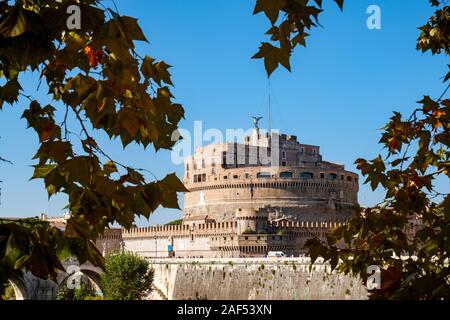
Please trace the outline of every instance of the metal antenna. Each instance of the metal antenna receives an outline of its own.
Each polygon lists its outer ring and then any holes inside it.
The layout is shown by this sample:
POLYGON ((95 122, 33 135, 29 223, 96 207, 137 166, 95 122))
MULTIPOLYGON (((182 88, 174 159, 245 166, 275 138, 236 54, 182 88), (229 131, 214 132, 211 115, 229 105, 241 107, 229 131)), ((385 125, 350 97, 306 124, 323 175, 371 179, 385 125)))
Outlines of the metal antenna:
POLYGON ((268 80, 268 131, 270 135, 271 133, 271 99, 271 88, 270 77, 268 80))

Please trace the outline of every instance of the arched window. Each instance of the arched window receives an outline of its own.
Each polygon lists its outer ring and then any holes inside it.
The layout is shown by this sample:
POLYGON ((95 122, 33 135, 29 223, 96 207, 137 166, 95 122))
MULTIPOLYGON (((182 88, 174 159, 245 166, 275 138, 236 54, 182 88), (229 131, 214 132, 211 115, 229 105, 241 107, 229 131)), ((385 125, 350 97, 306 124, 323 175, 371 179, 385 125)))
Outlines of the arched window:
POLYGON ((267 179, 271 178, 271 174, 268 172, 261 172, 257 174, 257 178, 260 179, 267 179))
POLYGON ((303 180, 309 180, 314 178, 314 174, 310 172, 303 172, 300 174, 300 178, 303 180))
POLYGON ((353 181, 352 177, 348 176, 347 179, 348 182, 352 182, 353 181))
POLYGON ((293 177, 293 173, 291 172, 281 172, 280 174, 280 178, 285 179, 292 179, 293 177))

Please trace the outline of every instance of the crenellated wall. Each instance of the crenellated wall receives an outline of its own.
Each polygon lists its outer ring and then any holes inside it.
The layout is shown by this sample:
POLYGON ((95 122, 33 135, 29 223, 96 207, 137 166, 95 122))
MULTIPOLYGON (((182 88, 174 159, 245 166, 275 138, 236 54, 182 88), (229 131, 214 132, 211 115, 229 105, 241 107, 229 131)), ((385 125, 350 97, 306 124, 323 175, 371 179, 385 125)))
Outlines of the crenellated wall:
MULTIPOLYGON (((238 221, 230 221, 228 222, 195 224, 191 226, 187 225, 170 225, 136 228, 132 228, 128 230, 124 229, 121 230, 122 240, 128 240, 142 238, 167 237, 199 235, 233 234, 238 233, 238 221)), ((278 228, 295 229, 302 229, 306 228, 317 229, 331 229, 345 225, 341 222, 324 221, 322 222, 317 221, 313 222, 303 221, 270 221, 270 226, 278 228)))
POLYGON ((278 221, 269 223, 268 228, 275 231, 268 233, 244 234, 237 221, 227 222, 172 226, 162 226, 142 228, 135 228, 128 230, 123 230, 122 235, 126 250, 134 251, 145 257, 152 258, 159 257, 164 258, 172 256, 179 257, 200 257, 204 258, 239 257, 259 257, 266 256, 269 251, 282 251, 289 255, 302 255, 305 241, 313 236, 324 238, 331 229, 341 226, 344 223, 330 222, 310 222, 278 221))

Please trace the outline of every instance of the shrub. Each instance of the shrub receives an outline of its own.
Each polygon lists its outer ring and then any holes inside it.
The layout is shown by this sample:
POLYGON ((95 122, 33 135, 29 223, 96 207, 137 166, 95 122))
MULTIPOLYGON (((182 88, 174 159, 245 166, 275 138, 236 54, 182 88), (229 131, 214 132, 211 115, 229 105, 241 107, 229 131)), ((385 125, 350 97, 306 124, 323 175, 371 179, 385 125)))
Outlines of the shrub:
POLYGON ((153 280, 153 270, 149 270, 149 265, 147 261, 135 254, 126 252, 112 255, 106 259, 106 271, 102 276, 102 282, 105 298, 108 300, 143 300, 151 291, 153 280))
POLYGON ((245 231, 244 230, 243 234, 256 234, 256 231, 255 231, 249 227, 247 227, 245 231))
POLYGON ((95 290, 90 285, 83 282, 82 282, 80 286, 80 288, 70 289, 67 287, 67 283, 64 284, 59 287, 56 296, 56 300, 84 300, 93 299, 97 298, 95 292, 95 290))
POLYGON ((177 225, 182 225, 183 223, 183 219, 177 219, 179 220, 175 220, 170 222, 166 224, 166 226, 177 225))
POLYGON ((0 300, 16 300, 15 292, 14 289, 11 284, 7 284, 9 285, 6 285, 5 293, 0 298, 0 300))

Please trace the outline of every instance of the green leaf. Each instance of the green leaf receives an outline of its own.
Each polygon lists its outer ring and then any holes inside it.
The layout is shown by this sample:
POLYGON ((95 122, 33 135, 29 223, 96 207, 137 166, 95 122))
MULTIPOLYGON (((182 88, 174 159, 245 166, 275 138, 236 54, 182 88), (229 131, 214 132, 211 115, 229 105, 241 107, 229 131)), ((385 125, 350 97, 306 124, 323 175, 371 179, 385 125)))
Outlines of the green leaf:
POLYGON ((336 3, 339 7, 341 11, 343 10, 344 2, 344 0, 335 0, 336 3))
MULTIPOLYGON (((269 77, 278 66, 281 62, 281 49, 276 47, 269 43, 265 42, 260 46, 258 53, 257 53, 251 58, 254 59, 258 59, 262 58, 264 59, 264 63, 267 74, 269 77)), ((284 61, 282 62, 285 62, 285 58, 284 61)))
POLYGON ((118 172, 117 167, 115 163, 111 161, 107 161, 103 166, 103 172, 104 170, 105 174, 110 175, 111 173, 115 173, 118 172))
POLYGON ((34 173, 31 179, 45 178, 49 173, 57 167, 55 164, 51 164, 47 165, 40 165, 32 166, 35 168, 34 173))
POLYGON ((6 244, 5 257, 7 257, 11 264, 15 265, 14 264, 21 254, 21 251, 16 245, 14 234, 15 233, 11 233, 6 244))
POLYGON ((12 105, 13 103, 18 101, 18 97, 20 92, 22 88, 20 84, 16 78, 7 82, 4 86, 0 86, 0 101, 3 101, 0 105, 0 110, 1 110, 3 102, 4 101, 12 105))
POLYGON ((253 14, 256 14, 260 12, 264 12, 267 17, 268 17, 272 24, 273 26, 277 20, 281 9, 285 8, 286 2, 283 0, 257 0, 256 3, 253 14))
POLYGON ((26 262, 30 259, 30 255, 24 255, 17 259, 14 265, 14 269, 17 270, 21 269, 26 262))
POLYGON ((136 40, 148 42, 142 30, 138 24, 137 19, 128 16, 124 16, 120 18, 121 23, 123 23, 124 27, 125 31, 124 29, 125 34, 133 40, 136 40))
POLYGON ((5 16, 6 16, 0 24, 0 34, 5 38, 12 38, 17 37, 25 33, 33 30, 28 20, 26 12, 23 8, 21 4, 19 3, 12 8, 5 16))

